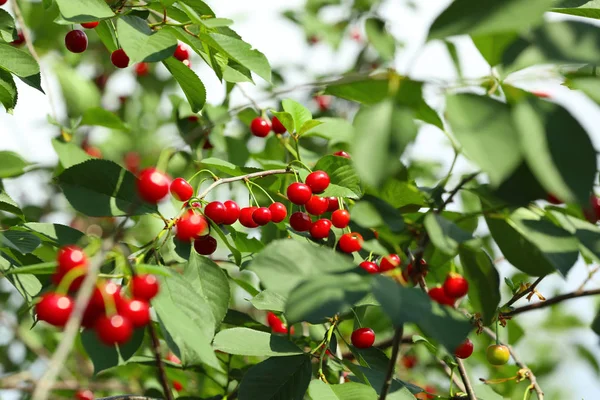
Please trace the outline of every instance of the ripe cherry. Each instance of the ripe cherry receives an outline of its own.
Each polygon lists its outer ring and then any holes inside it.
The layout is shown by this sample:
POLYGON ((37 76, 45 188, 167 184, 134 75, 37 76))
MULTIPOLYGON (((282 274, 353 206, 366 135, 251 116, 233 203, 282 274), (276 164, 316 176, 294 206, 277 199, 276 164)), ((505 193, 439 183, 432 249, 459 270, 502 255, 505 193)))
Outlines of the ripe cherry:
POLYGON ((456 348, 454 353, 457 358, 464 359, 470 357, 473 352, 474 346, 471 340, 467 338, 467 339, 456 348))
POLYGON ((327 198, 328 202, 328 212, 332 212, 338 210, 339 208, 339 202, 337 197, 329 197, 327 198))
POLYGON ((375 340, 375 335, 374 331, 370 328, 359 328, 354 331, 351 336, 351 341, 353 346, 360 349, 369 348, 372 346, 375 340))
POLYGON ((179 381, 175 380, 171 383, 173 384, 173 388, 178 392, 182 391, 184 388, 182 384, 179 381))
POLYGON ((356 232, 350 232, 352 233, 347 233, 341 236, 339 240, 339 247, 343 252, 348 253, 359 251, 362 249, 363 239, 362 235, 356 232))
POLYGON ((182 201, 186 201, 190 199, 194 193, 193 187, 183 178, 177 178, 171 182, 170 187, 170 192, 177 200, 182 201))
POLYGON ((149 73, 149 67, 148 63, 142 62, 135 64, 135 74, 139 77, 147 76, 149 73))
POLYGON ((113 51, 111 55, 111 61, 114 66, 118 68, 126 68, 129 64, 129 58, 123 49, 118 49, 114 51, 113 51))
POLYGON ((101 310, 105 310, 105 302, 108 297, 112 297, 114 303, 118 305, 122 301, 121 292, 121 286, 113 282, 107 281, 100 281, 97 285, 94 291, 90 300, 90 305, 97 308, 101 310))
POLYGON ((563 202, 554 195, 550 193, 547 196, 547 201, 552 204, 557 205, 563 204, 563 202))
POLYGON ((176 59, 183 62, 183 61, 188 60, 190 56, 189 51, 189 50, 185 44, 181 43, 179 43, 176 48, 173 55, 176 59))
POLYGON ((304 232, 310 230, 312 223, 311 217, 307 214, 302 212, 294 212, 290 217, 290 226, 295 230, 299 232, 304 232))
POLYGON ((134 276, 131 282, 131 290, 133 298, 140 300, 149 301, 158 294, 159 290, 159 284, 158 280, 156 276, 151 274, 140 274, 135 276, 134 276))
POLYGON ((401 264, 401 260, 398 254, 391 254, 390 255, 383 257, 380 262, 380 270, 383 272, 395 269, 397 267, 401 264))
POLYGON ((379 272, 379 268, 376 263, 375 263, 371 261, 363 261, 358 265, 370 274, 375 274, 379 272))
POLYGON ((131 338, 133 331, 133 325, 130 319, 124 316, 116 314, 109 317, 107 316, 100 317, 97 322, 95 328, 96 333, 101 342, 107 345, 122 344, 126 343, 131 338))
POLYGON ((269 311, 267 314, 267 321, 268 325, 272 327, 273 326, 278 324, 282 322, 279 317, 272 312, 269 311))
POLYGON ((10 43, 11 45, 16 47, 20 46, 25 42, 25 38, 23 33, 21 32, 23 31, 18 31, 17 34, 18 38, 10 43))
POLYGON ((468 292, 469 285, 467 280, 459 274, 455 273, 450 273, 447 277, 443 285, 444 292, 448 297, 456 299, 465 296, 468 292))
POLYGON ((331 104, 331 96, 318 95, 316 97, 315 95, 315 100, 321 111, 322 112, 324 112, 328 110, 331 104))
POLYGON ((39 320, 45 321, 50 324, 59 327, 63 327, 67 322, 74 308, 74 302, 69 296, 57 294, 58 293, 49 292, 41 296, 41 300, 36 306, 36 313, 39 320))
POLYGON ((153 168, 148 168, 141 171, 137 181, 137 189, 140 196, 144 201, 152 204, 156 204, 165 197, 166 197, 169 191, 169 178, 163 173, 153 168))
POLYGON ((258 224, 253 220, 252 216, 254 212, 258 207, 251 206, 253 207, 245 207, 240 210, 239 220, 242 225, 243 226, 249 228, 254 228, 258 227, 258 224))
POLYGON ((285 127, 280 121, 277 117, 273 117, 271 120, 272 125, 272 129, 275 134, 282 134, 286 132, 286 128, 285 127))
POLYGON ((87 49, 88 41, 87 35, 83 31, 79 30, 73 30, 68 32, 65 38, 65 45, 68 50, 74 53, 82 53, 87 49))
POLYGON ((193 212, 189 212, 185 214, 177 221, 176 226, 177 229, 176 234, 176 238, 184 242, 188 242, 203 234, 208 228, 208 223, 204 217, 200 215, 193 212))
POLYGON ((240 209, 237 203, 233 201, 229 200, 228 200, 223 203, 226 212, 225 217, 223 221, 223 224, 228 225, 230 225, 234 223, 238 220, 240 213, 240 209))
POLYGON ((251 132, 254 136, 261 137, 266 137, 269 133, 271 129, 269 122, 265 119, 261 117, 257 117, 252 120, 250 127, 251 132))
POLYGON ((445 305, 454 306, 455 300, 455 299, 448 297, 445 292, 441 286, 437 286, 432 288, 428 291, 428 293, 429 297, 436 302, 440 304, 445 305))
POLYGON ((287 210, 284 204, 283 204, 279 202, 274 202, 276 203, 272 203, 269 207, 270 212, 271 210, 271 218, 272 222, 277 223, 281 222, 282 221, 286 218, 287 214, 287 210))
POLYGON ((488 346, 486 351, 486 355, 487 359, 490 364, 498 366, 506 364, 509 360, 510 356, 510 352, 507 346, 502 345, 498 344, 488 346))
POLYGON ((403 364, 405 368, 410 369, 414 368, 416 366, 417 362, 418 361, 416 356, 411 354, 409 354, 402 357, 402 364, 403 364))
MULTIPOLYGON (((59 285, 65 275, 75 268, 81 268, 83 272, 87 267, 87 258, 82 249, 74 245, 68 245, 70 246, 65 246, 60 249, 57 255, 57 259, 58 267, 52 277, 52 281, 55 285, 59 285)), ((78 290, 84 278, 84 272, 79 277, 75 278, 71 284, 69 290, 78 290)))
POLYGON ((314 222, 310 228, 310 234, 312 238, 317 239, 324 239, 328 237, 331 229, 332 224, 330 220, 326 219, 320 219, 314 222))
POLYGON ((227 216, 227 211, 224 204, 218 201, 213 201, 208 204, 205 209, 205 215, 210 219, 217 224, 222 224, 225 220, 227 216))
POLYGON ((86 146, 84 149, 85 152, 92 157, 97 158, 102 158, 102 154, 101 150, 97 147, 93 146, 86 146))
POLYGON ((309 214, 318 216, 326 212, 328 208, 329 204, 328 200, 326 198, 314 195, 313 195, 305 205, 306 210, 309 214))
POLYGON ((118 308, 119 314, 125 317, 130 320, 133 327, 142 327, 148 325, 150 322, 150 314, 149 305, 146 301, 139 300, 133 299, 135 300, 123 300, 118 308))
POLYGON ((202 255, 208 255, 212 254, 216 251, 217 247, 217 243, 216 239, 209 235, 205 235, 207 236, 202 236, 198 238, 194 241, 194 248, 196 252, 202 255))
POLYGON ((8 0, 0 0, 0 6, 1 6, 7 3, 8 0))
POLYGON ((81 26, 86 29, 92 29, 96 28, 99 24, 99 21, 91 21, 93 22, 89 22, 81 23, 81 26))
POLYGON ((335 227, 338 228, 342 229, 348 226, 350 221, 350 214, 347 210, 343 210, 339 209, 332 213, 332 222, 335 227))
MULTIPOLYGON (((269 325, 274 333, 287 334, 288 330, 286 326, 283 322, 278 316, 271 312, 268 312, 267 317, 267 321, 268 325, 269 325)), ((294 331, 293 326, 291 332, 293 335, 294 331)))
POLYGON ((344 151, 338 151, 334 153, 333 154, 333 155, 349 159, 351 158, 350 154, 344 151))
POLYGON ((328 174, 324 171, 315 171, 309 174, 304 182, 311 188, 312 192, 316 194, 321 193, 326 190, 330 183, 330 178, 328 174))
POLYGON ((93 328, 96 322, 101 316, 105 315, 105 311, 103 308, 99 308, 91 304, 88 304, 82 318, 81 326, 85 328, 93 328))
POLYGON ((299 182, 295 182, 288 186, 287 191, 287 196, 289 200, 293 203, 297 205, 303 205, 307 203, 310 199, 312 195, 312 191, 308 185, 299 182))
POLYGON ((90 390, 80 390, 76 392, 75 397, 76 400, 94 400, 94 396, 92 391, 90 390))
POLYGON ((262 226, 266 225, 267 224, 271 221, 272 217, 271 212, 269 208, 263 207, 258 207, 252 214, 252 218, 257 225, 262 226))

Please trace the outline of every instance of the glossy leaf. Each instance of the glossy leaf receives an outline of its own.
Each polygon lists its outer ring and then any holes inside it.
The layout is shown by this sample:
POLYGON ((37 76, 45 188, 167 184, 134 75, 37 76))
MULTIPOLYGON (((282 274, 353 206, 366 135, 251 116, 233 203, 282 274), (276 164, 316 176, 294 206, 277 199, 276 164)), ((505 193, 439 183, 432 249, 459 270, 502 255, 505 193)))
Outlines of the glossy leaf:
POLYGON ((59 166, 57 166, 57 173, 61 173, 65 169, 92 159, 94 159, 89 154, 85 152, 82 148, 74 143, 70 142, 67 143, 57 139, 52 139, 52 145, 59 159, 59 166))
POLYGON ((354 168, 351 160, 338 156, 328 155, 323 157, 318 161, 313 170, 321 170, 327 172, 330 178, 330 184, 322 195, 325 197, 346 197, 356 199, 362 196, 362 190, 360 178, 354 168))
POLYGON ((93 363, 95 375, 103 371, 120 365, 124 365, 136 352, 142 344, 144 336, 144 329, 135 329, 132 337, 125 345, 121 346, 114 345, 110 346, 104 344, 99 340, 95 331, 88 329, 84 329, 81 334, 81 342, 83 347, 93 363))
POLYGON ((215 337, 213 343, 214 349, 229 354, 248 356, 279 357, 288 356, 298 354, 303 354, 302 350, 284 336, 271 334, 247 328, 233 328, 220 331, 215 337))
POLYGON ((309 396, 314 400, 377 400, 377 394, 374 389, 366 385, 352 382, 341 384, 329 385, 320 380, 314 379, 316 380, 311 381, 308 391, 309 396))
POLYGON ((600 19, 600 2, 597 0, 560 0, 556 5, 556 7, 551 10, 554 12, 589 18, 600 19))
POLYGON ((0 211, 4 211, 18 216, 23 218, 23 211, 19 207, 19 206, 4 190, 0 189, 0 211))
POLYGON ((471 240, 472 236, 468 233, 452 222, 437 214, 433 213, 428 213, 425 218, 424 223, 432 243, 441 251, 449 255, 454 255, 457 253, 458 247, 461 243, 471 240))
POLYGON ((82 120, 80 125, 102 126, 108 128, 122 130, 129 130, 129 128, 116 114, 102 108, 90 108, 84 112, 82 120))
POLYGON ((10 178, 19 176, 25 173, 27 167, 31 164, 24 160, 21 156, 14 152, 10 151, 0 151, 0 178, 10 178))
POLYGON ((287 112, 292 118, 294 122, 294 132, 299 133, 302 126, 306 123, 312 119, 312 115, 310 111, 303 105, 293 100, 289 99, 282 100, 282 106, 285 112, 287 112))
POLYGON ((164 64, 179 84, 187 99, 193 112, 199 112, 203 108, 206 101, 206 90, 204 85, 194 71, 193 71, 184 64, 173 58, 170 58, 163 61, 164 64))
POLYGON ((484 325, 489 325, 495 316, 499 304, 501 299, 500 288, 500 277, 496 269, 492 260, 486 252, 473 246, 461 246, 459 251, 461 264, 463 268, 465 276, 469 283, 469 289, 468 296, 474 310, 481 314, 484 325))
POLYGON ((368 39, 371 44, 377 51, 384 60, 393 60, 395 55, 396 43, 394 37, 386 30, 385 23, 383 20, 376 18, 368 18, 365 22, 365 30, 368 39))
POLYGON ((283 312, 285 308, 286 298, 275 292, 270 290, 264 290, 256 295, 251 301, 252 305, 259 310, 266 310, 279 312, 283 312))
POLYGON ((17 88, 13 78, 9 72, 0 69, 0 102, 4 107, 8 113, 12 113, 16 105, 18 96, 17 92, 17 88))
POLYGON ((88 22, 102 19, 111 18, 115 15, 113 12, 104 0, 82 0, 78 1, 64 0, 55 0, 60 10, 62 18, 71 22, 88 22))
POLYGON ((154 32, 149 28, 146 21, 138 17, 125 15, 117 20, 117 32, 119 36, 119 42, 121 46, 125 51, 130 59, 130 63, 143 62, 156 62, 164 60, 172 55, 177 45, 177 40, 169 31, 161 30, 154 32))

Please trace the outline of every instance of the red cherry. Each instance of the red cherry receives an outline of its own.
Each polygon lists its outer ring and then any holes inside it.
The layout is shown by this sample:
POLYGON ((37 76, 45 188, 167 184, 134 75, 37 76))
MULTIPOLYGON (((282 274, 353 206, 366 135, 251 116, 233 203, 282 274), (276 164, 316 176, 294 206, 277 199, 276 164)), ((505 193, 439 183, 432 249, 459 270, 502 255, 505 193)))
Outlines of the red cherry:
POLYGON ((328 237, 331 229, 332 224, 330 220, 326 219, 318 219, 310 228, 310 234, 312 238, 317 239, 324 239, 328 237))
POLYGON ((274 313, 269 311, 267 314, 267 322, 270 327, 272 327, 274 326, 282 323, 281 319, 275 314, 274 313))
POLYGON ((350 213, 346 210, 340 210, 338 209, 332 213, 332 221, 333 225, 337 228, 343 229, 343 228, 347 227, 350 221, 350 213))
POLYGON ((87 35, 83 31, 79 30, 73 30, 68 32, 65 38, 65 45, 68 50, 74 53, 82 53, 87 49, 88 41, 87 35))
POLYGON ((16 47, 21 45, 25 42, 25 38, 23 33, 21 32, 23 31, 18 31, 17 34, 18 38, 10 43, 12 45, 16 47))
POLYGON ((126 343, 131 338, 133 331, 133 325, 130 319, 124 316, 117 314, 109 317, 105 316, 99 318, 96 324, 95 329, 97 335, 101 342, 107 345, 122 344, 126 343))
MULTIPOLYGON (((55 285, 59 285, 65 275, 75 268, 80 268, 83 270, 87 269, 87 258, 82 249, 77 246, 69 245, 70 246, 65 246, 60 249, 57 256, 57 260, 58 266, 55 273, 52 276, 52 281, 55 285)), ((80 276, 74 279, 69 288, 69 291, 78 290, 84 278, 84 272, 80 276)))
POLYGON ((390 255, 383 257, 380 262, 380 270, 383 272, 395 269, 397 267, 401 264, 401 260, 399 256, 396 254, 390 254, 390 255))
POLYGON ((186 201, 190 199, 194 193, 194 189, 185 179, 181 178, 177 178, 171 182, 170 187, 170 191, 173 196, 180 201, 186 201))
POLYGON ((341 236, 339 242, 339 247, 342 251, 346 253, 350 253, 355 252, 361 250, 363 242, 363 236, 356 232, 348 233, 341 236))
POLYGON ((7 3, 8 0, 0 0, 0 6, 1 6, 7 3))
POLYGON ((171 383, 173 384, 173 388, 178 392, 182 391, 184 388, 182 384, 179 381, 175 380, 171 383))
POLYGON ((97 27, 99 25, 99 21, 93 21, 91 22, 80 23, 82 27, 88 29, 93 29, 97 27))
POLYGON ((210 219, 217 224, 222 224, 225 220, 227 216, 227 211, 224 204, 218 201, 213 201, 206 206, 205 211, 205 215, 210 219))
POLYGON ((169 192, 169 179, 165 174, 153 168, 148 168, 141 171, 137 181, 137 189, 140 196, 144 201, 152 204, 156 204, 165 197, 166 197, 169 192))
POLYGON ((270 204, 269 209, 271 213, 271 221, 275 223, 278 223, 282 221, 286 218, 287 214, 287 211, 286 206, 279 202, 275 202, 275 203, 270 204))
POLYGON ((135 64, 135 72, 138 77, 140 77, 147 76, 149 73, 149 67, 148 63, 142 62, 135 64))
POLYGON ((257 117, 252 120, 250 127, 251 132, 254 136, 261 137, 266 137, 269 133, 271 129, 269 122, 265 119, 261 117, 257 117))
POLYGON ((94 146, 89 146, 84 149, 84 150, 86 153, 92 157, 97 158, 102 158, 102 153, 100 149, 94 146))
POLYGON ((428 291, 428 293, 429 297, 436 302, 440 304, 445 305, 454 306, 455 301, 456 300, 447 296, 444 290, 441 286, 437 286, 432 288, 428 291))
POLYGON ((151 319, 150 316, 149 304, 146 302, 141 300, 137 300, 123 300, 118 308, 119 314, 125 317, 130 320, 133 327, 141 327, 145 326, 149 324, 151 319))
POLYGON ((338 151, 334 153, 333 154, 333 155, 349 159, 351 158, 350 154, 344 151, 338 151))
POLYGON ((125 154, 123 159, 126 169, 133 173, 133 174, 137 174, 141 162, 141 158, 140 155, 136 152, 129 152, 125 154))
POLYGON ((403 364, 405 368, 410 369, 414 368, 417 363, 417 357, 413 355, 406 355, 402 357, 402 364, 403 364))
POLYGON ((563 201, 562 201, 552 194, 550 192, 547 196, 547 201, 552 204, 557 205, 563 204, 563 201))
POLYGON ((94 307, 103 310, 105 309, 105 298, 111 296, 115 304, 119 304, 123 300, 121 294, 121 286, 113 282, 105 281, 100 281, 97 285, 93 293, 89 304, 94 307))
POLYGON ((217 247, 217 243, 216 239, 211 236, 207 235, 206 236, 202 236, 198 238, 194 241, 194 247, 197 253, 204 255, 208 255, 212 254, 216 251, 217 247))
POLYGON ((588 221, 592 223, 596 223, 600 218, 600 198, 593 194, 590 198, 591 210, 588 209, 584 210, 584 214, 588 220, 588 221))
POLYGON ((329 197, 327 198, 328 202, 328 212, 332 212, 338 210, 339 208, 339 202, 337 197, 329 197))
POLYGON ((311 189, 313 193, 321 193, 326 190, 330 183, 330 178, 328 174, 324 171, 315 171, 309 174, 306 179, 305 182, 311 189))
POLYGON ((67 322, 74 308, 74 302, 69 296, 57 294, 58 293, 49 292, 41 296, 41 300, 36 306, 36 313, 39 320, 45 321, 50 324, 59 327, 63 327, 67 322))
POLYGON ((268 208, 264 207, 260 207, 253 211, 252 217, 255 223, 260 226, 263 226, 267 224, 271 221, 272 217, 271 212, 268 208))
POLYGON ((189 212, 185 214, 177 221, 176 226, 177 229, 176 234, 176 238, 184 242, 188 242, 203 234, 208 228, 208 223, 205 218, 201 215, 197 214, 193 212, 189 212))
POLYGON ((85 328, 92 328, 95 326, 96 322, 101 316, 105 315, 105 310, 102 308, 98 308, 91 304, 88 304, 82 318, 81 326, 85 328))
POLYGON ((302 232, 307 231, 311 229, 312 223, 311 217, 307 214, 302 212, 294 212, 290 217, 290 225, 295 231, 302 232))
POLYGON ((234 223, 238 220, 240 213, 240 209, 237 203, 233 201, 229 200, 228 200, 223 203, 226 213, 225 217, 223 221, 223 224, 228 225, 230 225, 234 223))
POLYGON ((375 335, 374 331, 370 328, 359 328, 354 331, 351 336, 351 341, 353 346, 360 349, 368 348, 372 346, 375 340, 375 335))
POLYGON ((76 392, 75 397, 76 400, 94 400, 94 396, 92 391, 90 390, 80 390, 76 392))
POLYGON ((133 298, 140 300, 149 301, 156 296, 159 291, 159 284, 158 280, 156 276, 151 274, 141 274, 133 277, 131 283, 131 291, 133 298))
POLYGON ((288 186, 287 191, 287 196, 289 200, 293 203, 297 205, 303 205, 307 203, 310 199, 312 195, 312 191, 308 185, 299 182, 295 182, 288 186))
POLYGON ((470 357, 473 352, 474 346, 470 339, 467 338, 467 339, 456 348, 454 353, 457 358, 464 359, 470 357))
POLYGON ((126 68, 129 64, 129 58, 123 49, 118 49, 114 51, 113 51, 111 55, 111 61, 114 66, 118 68, 126 68))
POLYGON ((240 210, 239 220, 242 225, 243 226, 249 228, 254 228, 258 227, 258 225, 254 220, 252 216, 254 212, 258 207, 251 206, 253 207, 245 207, 240 210))
POLYGON ((281 323, 271 326, 273 334, 274 333, 287 334, 288 332, 288 330, 286 326, 283 322, 279 322, 281 323))
POLYGON ((271 120, 272 127, 271 127, 274 133, 277 134, 282 134, 286 132, 286 129, 284 125, 282 124, 278 118, 274 116, 271 120))
POLYGON ((451 298, 456 299, 465 296, 468 292, 469 285, 467 280, 459 274, 455 273, 450 273, 447 277, 443 285, 443 289, 446 295, 451 298))
POLYGON ((363 261, 358 265, 370 274, 374 274, 379 272, 379 268, 376 263, 369 261, 363 261))
POLYGON ((306 210, 309 214, 318 216, 326 212, 328 208, 329 204, 327 199, 319 196, 313 195, 305 205, 306 210))
POLYGON ((321 111, 322 112, 326 111, 329 109, 331 102, 331 96, 318 95, 316 97, 315 95, 315 100, 321 111))
POLYGON ((176 59, 183 62, 183 61, 188 60, 190 56, 189 51, 189 50, 185 44, 181 43, 179 43, 176 48, 173 55, 176 59))

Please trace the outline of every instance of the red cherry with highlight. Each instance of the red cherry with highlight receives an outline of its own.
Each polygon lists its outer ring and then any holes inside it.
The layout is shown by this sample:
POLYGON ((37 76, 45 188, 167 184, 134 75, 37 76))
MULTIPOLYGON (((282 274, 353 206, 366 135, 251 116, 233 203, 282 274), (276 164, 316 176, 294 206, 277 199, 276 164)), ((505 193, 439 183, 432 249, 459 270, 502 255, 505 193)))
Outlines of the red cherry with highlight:
POLYGON ((140 274, 133 277, 131 283, 131 290, 133 298, 144 301, 148 302, 158 294, 159 290, 159 282, 156 276, 151 274, 140 274))
POLYGON ((349 159, 351 158, 350 154, 344 151, 338 151, 334 153, 333 154, 333 155, 349 159))
POLYGON ((194 190, 192 186, 183 178, 177 178, 171 182, 170 187, 170 191, 173 196, 180 201, 186 201, 190 199, 194 194, 194 190))
POLYGON ((179 381, 175 380, 171 383, 173 384, 173 388, 178 392, 182 391, 184 388, 182 384, 179 381))
POLYGON ((383 257, 380 262, 380 270, 383 272, 391 270, 397 267, 401 264, 401 260, 398 254, 391 254, 390 255, 383 257))
POLYGON ((76 392, 75 397, 76 400, 94 400, 94 396, 92 391, 90 390, 80 390, 76 392))
POLYGON ((118 49, 114 51, 113 51, 111 55, 111 61, 114 66, 118 68, 126 68, 129 64, 129 58, 123 49, 118 49))
POLYGON ((150 307, 148 303, 144 301, 135 299, 133 300, 123 300, 118 308, 119 313, 130 320, 132 325, 137 328, 145 326, 149 324, 151 319, 150 316, 150 307))
POLYGON ((338 210, 340 206, 339 207, 339 202, 337 197, 329 197, 327 198, 328 202, 328 212, 332 212, 338 210))
POLYGON ((69 291, 78 290, 83 281, 88 260, 82 249, 74 245, 70 245, 68 246, 63 246, 59 251, 57 255, 57 260, 58 266, 55 272, 52 276, 52 281, 55 285, 59 285, 62 280, 67 273, 76 268, 82 269, 82 274, 78 277, 74 279, 69 288, 69 291))
POLYGON ((290 226, 295 230, 299 232, 304 232, 310 230, 312 223, 311 217, 307 214, 302 212, 294 212, 290 217, 290 226))
POLYGON ((245 207, 240 210, 239 220, 242 225, 243 226, 249 228, 255 228, 259 226, 254 220, 252 216, 254 212, 258 207, 257 207, 251 206, 253 207, 245 207))
POLYGON ((59 327, 63 327, 67 322, 74 308, 74 302, 69 296, 57 294, 58 293, 49 292, 43 295, 42 295, 40 300, 35 307, 37 316, 39 320, 45 321, 50 324, 59 327))
POLYGON ((374 343, 375 339, 375 335, 374 331, 370 328, 359 328, 354 331, 351 336, 351 341, 353 346, 360 349, 370 348, 374 343))
POLYGON ((459 274, 455 273, 450 273, 447 277, 443 285, 443 289, 446 295, 451 298, 456 299, 465 296, 468 292, 469 285, 467 280, 459 274))
POLYGON ((176 238, 184 242, 188 242, 192 240, 206 232, 208 228, 208 223, 205 218, 201 215, 197 214, 193 212, 188 212, 183 215, 176 223, 176 238))
POLYGON ((473 352, 474 346, 470 339, 467 338, 467 339, 456 348, 454 353, 457 358, 464 359, 470 357, 473 352))
POLYGON ((273 202, 269 207, 269 209, 271 213, 271 221, 275 223, 277 223, 281 222, 286 218, 287 214, 287 210, 284 204, 283 204, 279 202, 273 202))
POLYGON ((370 274, 375 274, 379 272, 379 268, 376 263, 369 261, 364 261, 360 263, 359 266, 370 274))
POLYGON ((133 325, 130 319, 124 316, 116 314, 109 317, 105 316, 99 318, 96 324, 95 329, 97 335, 101 342, 107 345, 122 344, 126 343, 131 337, 133 333, 133 325))
POLYGON ((216 251, 217 247, 217 243, 216 239, 211 236, 207 235, 206 236, 202 236, 198 238, 194 241, 194 248, 196 252, 202 255, 208 255, 212 254, 216 251))
POLYGON ((310 234, 312 238, 317 239, 324 239, 328 237, 331 229, 332 224, 330 220, 326 219, 320 219, 314 222, 310 228, 310 234))
POLYGON ((261 137, 266 137, 269 133, 271 129, 269 122, 265 119, 261 117, 255 117, 251 122, 250 128, 251 132, 254 136, 261 137))
POLYGON ((105 309, 105 298, 111 296, 116 305, 122 301, 121 290, 121 286, 113 282, 107 281, 100 281, 95 288, 89 304, 94 307, 103 310, 105 309))
POLYGON ((224 204, 219 201, 214 201, 207 204, 204 212, 206 217, 207 217, 217 224, 222 224, 225 220, 227 216, 227 211, 224 204))
POLYGON ((135 72, 138 77, 148 76, 150 70, 149 67, 148 63, 142 62, 135 64, 135 72))
POLYGON ((237 203, 233 201, 229 200, 228 200, 223 203, 223 204, 225 208, 225 217, 223 220, 223 224, 228 225, 230 225, 234 223, 238 220, 240 213, 240 209, 237 203))
POLYGON ((137 187, 138 193, 143 200, 149 203, 154 204, 158 203, 161 200, 166 197, 169 192, 169 178, 163 173, 153 168, 148 168, 141 171, 137 181, 137 187))
POLYGON ((363 239, 362 235, 356 232, 350 232, 352 233, 347 233, 341 236, 338 244, 340 249, 341 250, 346 253, 350 253, 362 250, 363 239))
POLYGON ((268 208, 264 207, 260 207, 253 211, 252 217, 255 223, 259 225, 259 226, 263 226, 271 222, 272 217, 271 212, 268 208))
POLYGON ((428 291, 428 293, 429 297, 436 302, 440 304, 445 305, 454 306, 456 300, 447 296, 444 290, 441 286, 437 286, 432 288, 428 291))
POLYGON ((282 134, 286 132, 286 128, 285 127, 280 121, 277 117, 274 116, 271 120, 272 125, 272 129, 275 134, 282 134))
POLYGON ((303 205, 307 203, 310 199, 312 195, 312 190, 308 185, 299 182, 295 182, 288 186, 287 191, 287 196, 289 200, 293 203, 297 205, 303 205))
POLYGON ((317 216, 322 214, 326 212, 328 208, 329 204, 328 200, 326 198, 314 195, 313 195, 305 205, 306 210, 309 214, 317 216))
POLYGON ((73 30, 68 32, 65 38, 65 45, 68 50, 74 53, 82 53, 87 49, 88 41, 87 35, 83 31, 79 30, 73 30))
POLYGON ((93 21, 91 22, 80 23, 82 27, 88 29, 93 29, 97 27, 99 25, 99 21, 93 21))
POLYGON ((342 229, 348 226, 350 221, 350 214, 347 210, 343 210, 339 209, 332 213, 332 222, 335 227, 338 228, 342 229))
POLYGON ((324 171, 315 171, 309 174, 304 182, 311 188, 312 192, 316 194, 324 192, 330 183, 330 178, 328 174, 324 171))
POLYGON ((267 314, 267 322, 270 327, 272 327, 274 326, 282 323, 281 319, 275 314, 274 313, 269 311, 267 314))
POLYGON ((179 43, 176 48, 173 55, 176 59, 183 62, 184 60, 188 60, 190 56, 188 47, 184 44, 183 43, 179 43))

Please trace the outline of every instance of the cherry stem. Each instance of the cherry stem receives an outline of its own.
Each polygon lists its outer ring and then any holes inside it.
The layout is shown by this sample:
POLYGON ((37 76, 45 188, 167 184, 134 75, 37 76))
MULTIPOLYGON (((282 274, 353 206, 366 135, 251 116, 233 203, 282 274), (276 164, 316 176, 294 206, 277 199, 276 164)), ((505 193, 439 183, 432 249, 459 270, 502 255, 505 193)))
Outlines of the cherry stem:
POLYGON ((289 168, 281 169, 261 171, 239 176, 228 178, 221 178, 214 182, 205 190, 197 196, 200 200, 206 197, 208 193, 220 185, 237 181, 248 180, 254 178, 259 178, 279 174, 285 174, 293 172, 295 173, 293 169, 289 168))
POLYGON ((78 278, 86 274, 87 270, 82 265, 77 267, 73 268, 68 272, 64 276, 61 280, 57 288, 56 293, 61 295, 65 295, 68 293, 69 289, 74 281, 78 278))
MULTIPOLYGON (((107 291, 100 290, 101 295, 105 306, 106 316, 109 317, 114 315, 117 314, 116 303, 114 297, 106 292, 107 291)), ((98 284, 96 284, 96 287, 99 288, 98 284)))
POLYGON ((251 206, 252 204, 252 199, 256 205, 256 206, 260 207, 259 203, 254 195, 254 194, 251 188, 250 181, 246 180, 245 183, 247 188, 249 192, 251 206))
POLYGON ((194 179, 201 174, 205 172, 207 172, 210 174, 211 174, 215 181, 219 179, 219 177, 211 171, 207 169, 203 169, 197 172, 188 179, 187 180, 188 183, 191 183, 193 179, 194 179))
POLYGON ((309 171, 309 172, 313 172, 311 168, 308 167, 305 163, 300 160, 292 160, 288 165, 290 168, 294 163, 299 164, 309 171))
POLYGON ((246 182, 257 187, 262 190, 264 194, 270 199, 273 204, 275 201, 263 187, 252 181, 248 180, 246 182))

